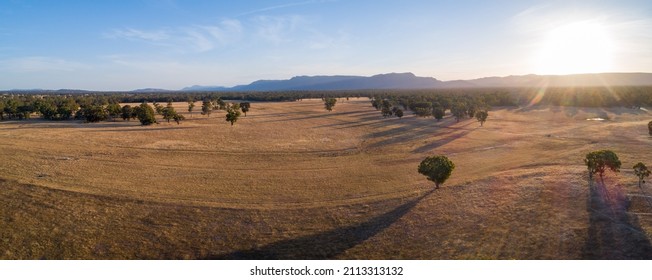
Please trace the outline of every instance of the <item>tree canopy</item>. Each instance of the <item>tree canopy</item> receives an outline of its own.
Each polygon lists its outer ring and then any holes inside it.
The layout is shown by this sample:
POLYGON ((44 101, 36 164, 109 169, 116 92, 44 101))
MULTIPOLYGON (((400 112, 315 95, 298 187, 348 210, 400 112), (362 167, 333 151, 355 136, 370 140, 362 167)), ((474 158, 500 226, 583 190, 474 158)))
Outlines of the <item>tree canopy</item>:
POLYGON ((441 155, 436 156, 428 157, 421 162, 418 168, 418 172, 426 176, 429 180, 434 182, 437 188, 447 180, 450 176, 455 167, 454 163, 447 158, 448 157, 441 155))
POLYGON ((329 112, 332 111, 337 101, 337 99, 335 98, 326 98, 324 99, 325 109, 329 111, 329 112))
POLYGON ((480 123, 482 127, 485 121, 486 122, 488 116, 488 112, 486 111, 479 111, 475 113, 475 117, 480 123))
POLYGON ((617 155, 613 151, 607 150, 601 150, 588 153, 584 161, 587 166, 589 172, 590 180, 594 174, 598 173, 601 179, 603 179, 603 175, 608 169, 614 172, 620 172, 621 163, 617 155))

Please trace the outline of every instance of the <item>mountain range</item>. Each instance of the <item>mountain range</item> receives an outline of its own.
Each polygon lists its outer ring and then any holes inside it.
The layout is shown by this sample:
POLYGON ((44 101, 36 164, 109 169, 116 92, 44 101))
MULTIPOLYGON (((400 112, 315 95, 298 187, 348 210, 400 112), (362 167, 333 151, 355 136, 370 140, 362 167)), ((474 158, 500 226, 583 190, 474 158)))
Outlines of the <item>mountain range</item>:
POLYGON ((230 87, 195 86, 183 88, 182 91, 270 91, 293 90, 348 90, 371 89, 421 89, 444 88, 475 88, 498 87, 581 87, 604 86, 637 86, 652 85, 652 73, 611 73, 589 74, 555 75, 527 75, 499 77, 487 77, 478 79, 443 81, 430 77, 420 77, 410 73, 389 73, 370 76, 346 76, 342 75, 328 76, 298 76, 284 80, 259 80, 246 85, 241 85, 230 87))
MULTIPOLYGON (((132 92, 199 91, 277 91, 300 90, 350 90, 373 89, 426 89, 449 88, 479 88, 502 87, 588 87, 611 86, 652 86, 652 73, 610 73, 559 75, 515 75, 503 77, 487 77, 478 79, 443 81, 430 77, 420 77, 410 73, 390 73, 371 76, 352 76, 344 75, 322 76, 297 76, 283 80, 258 80, 246 85, 240 85, 232 87, 216 86, 204 86, 196 85, 177 90, 169 90, 157 88, 146 88, 133 90, 132 92)), ((9 90, 13 91, 50 92, 83 93, 89 91, 73 89, 47 90, 37 89, 30 90, 9 90)))

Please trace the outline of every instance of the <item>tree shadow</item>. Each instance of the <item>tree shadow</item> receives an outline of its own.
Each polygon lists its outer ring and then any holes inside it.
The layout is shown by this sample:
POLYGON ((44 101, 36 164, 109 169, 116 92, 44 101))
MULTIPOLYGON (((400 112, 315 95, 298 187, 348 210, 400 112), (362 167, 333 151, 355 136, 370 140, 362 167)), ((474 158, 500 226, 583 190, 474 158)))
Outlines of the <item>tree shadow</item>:
POLYGON ((582 259, 652 259, 652 246, 644 231, 641 228, 636 217, 628 215, 627 210, 629 206, 629 201, 621 191, 609 192, 603 183, 598 182, 595 184, 591 184, 589 196, 587 202, 587 209, 590 213, 588 235, 582 254, 582 259))
POLYGON ((345 251, 357 245, 370 238, 391 225, 406 214, 424 198, 436 190, 432 189, 419 197, 400 206, 386 213, 359 224, 347 227, 339 228, 325 232, 289 240, 285 240, 273 243, 259 248, 237 251, 226 254, 220 255, 207 256, 206 259, 232 259, 249 260, 272 259, 281 260, 306 259, 310 260, 319 259, 333 259, 345 251))

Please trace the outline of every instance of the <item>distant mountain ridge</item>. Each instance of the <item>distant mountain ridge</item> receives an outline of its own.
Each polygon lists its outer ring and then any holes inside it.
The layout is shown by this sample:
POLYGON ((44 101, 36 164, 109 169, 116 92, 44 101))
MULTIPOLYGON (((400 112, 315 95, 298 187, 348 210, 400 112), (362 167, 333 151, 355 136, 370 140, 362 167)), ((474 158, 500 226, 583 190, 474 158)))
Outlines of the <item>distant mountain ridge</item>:
MULTIPOLYGON (((469 88, 514 87, 587 87, 614 86, 652 86, 652 73, 610 73, 559 75, 514 75, 502 77, 488 77, 466 80, 441 81, 432 77, 420 77, 408 72, 409 73, 391 73, 368 76, 335 75, 329 76, 324 75, 314 76, 297 76, 283 80, 258 80, 246 85, 239 85, 232 87, 195 85, 178 90, 171 90, 155 88, 146 88, 133 90, 132 92, 146 93, 151 92, 195 91, 278 91, 301 90, 321 90, 404 89, 469 88)), ((74 89, 61 89, 57 90, 37 89, 26 90, 14 89, 9 92, 47 92, 70 93, 86 93, 94 91, 74 89)))
POLYGON ((328 76, 298 76, 285 80, 259 80, 246 85, 240 85, 229 88, 225 87, 198 86, 188 87, 182 90, 211 91, 269 91, 292 90, 349 90, 372 89, 422 89, 445 88, 474 88, 497 87, 586 87, 601 86, 635 86, 652 85, 652 73, 610 73, 588 74, 556 75, 515 75, 503 77, 489 77, 467 80, 441 81, 431 77, 420 77, 410 73, 389 73, 370 76, 346 76, 342 75, 328 76))

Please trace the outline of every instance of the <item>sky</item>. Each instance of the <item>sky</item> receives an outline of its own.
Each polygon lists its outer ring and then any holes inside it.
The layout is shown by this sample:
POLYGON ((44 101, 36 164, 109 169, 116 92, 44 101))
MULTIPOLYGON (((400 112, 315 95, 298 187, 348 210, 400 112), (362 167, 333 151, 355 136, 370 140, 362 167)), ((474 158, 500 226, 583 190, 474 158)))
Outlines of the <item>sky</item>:
POLYGON ((408 72, 441 80, 471 79, 492 76, 613 72, 652 72, 652 1, 572 1, 499 1, 338 0, 234 1, 117 0, 111 1, 58 1, 0 0, 0 90, 19 89, 38 89, 130 90, 144 88, 180 89, 192 85, 210 85, 231 86, 245 84, 261 79, 286 79, 300 75, 354 75, 369 76, 382 73, 408 72))

